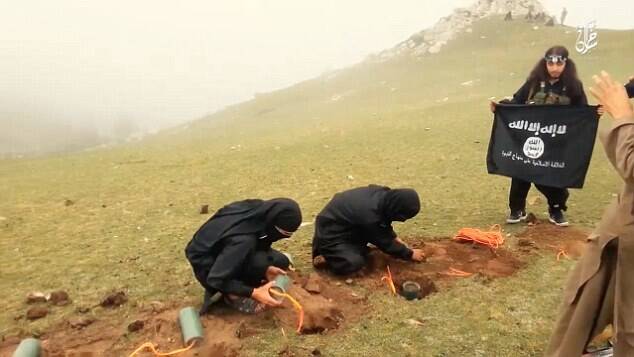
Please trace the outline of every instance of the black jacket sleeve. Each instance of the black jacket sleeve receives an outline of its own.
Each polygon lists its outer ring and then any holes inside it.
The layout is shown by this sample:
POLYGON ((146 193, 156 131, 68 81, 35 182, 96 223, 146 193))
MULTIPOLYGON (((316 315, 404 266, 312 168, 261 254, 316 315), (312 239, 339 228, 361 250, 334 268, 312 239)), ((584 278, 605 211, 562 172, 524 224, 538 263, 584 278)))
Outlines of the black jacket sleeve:
POLYGON ((516 104, 525 104, 528 99, 530 92, 530 86, 528 82, 525 82, 519 90, 513 95, 513 99, 509 103, 516 104))
POLYGON ((226 242, 211 268, 206 279, 207 285, 224 293, 247 297, 251 296, 253 289, 237 279, 239 273, 248 255, 255 249, 256 243, 255 239, 250 236, 234 236, 226 239, 226 242))
POLYGON ((397 236, 390 224, 381 223, 381 224, 368 225, 363 227, 363 233, 368 241, 370 243, 374 245, 382 251, 390 255, 406 260, 410 260, 412 256, 413 251, 404 245, 395 240, 397 236))

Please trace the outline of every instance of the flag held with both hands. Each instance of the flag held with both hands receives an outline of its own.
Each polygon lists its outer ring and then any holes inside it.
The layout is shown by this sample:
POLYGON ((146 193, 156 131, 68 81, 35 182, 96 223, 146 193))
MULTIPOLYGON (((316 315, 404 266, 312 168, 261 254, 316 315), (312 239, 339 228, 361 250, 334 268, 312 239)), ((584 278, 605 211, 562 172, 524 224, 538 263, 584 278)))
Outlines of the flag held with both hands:
POLYGON ((598 124, 597 106, 528 105, 497 104, 487 156, 487 168, 489 173, 512 177, 546 186, 566 188, 582 188, 592 155, 598 124))

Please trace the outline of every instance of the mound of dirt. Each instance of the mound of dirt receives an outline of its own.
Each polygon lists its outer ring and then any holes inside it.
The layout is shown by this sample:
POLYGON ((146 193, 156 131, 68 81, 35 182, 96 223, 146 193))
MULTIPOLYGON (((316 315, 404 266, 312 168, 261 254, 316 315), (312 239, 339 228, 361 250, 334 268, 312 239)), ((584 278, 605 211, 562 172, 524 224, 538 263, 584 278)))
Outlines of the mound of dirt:
POLYGON ((531 226, 528 226, 523 232, 518 235, 518 245, 522 251, 528 252, 532 249, 539 250, 548 250, 560 255, 564 255, 571 258, 576 258, 580 257, 585 249, 586 240, 590 232, 576 227, 559 227, 542 220, 531 226))
POLYGON ((457 277, 456 271, 463 272, 465 276, 474 274, 478 274, 492 278, 509 276, 522 267, 524 263, 508 250, 501 248, 494 250, 478 244, 458 242, 450 239, 413 246, 424 250, 426 261, 419 263, 405 261, 391 257, 377 250, 371 250, 368 259, 368 266, 362 273, 365 280, 369 278, 380 282, 380 277, 386 274, 388 264, 396 284, 406 280, 422 281, 421 287, 427 286, 437 281, 457 277))
MULTIPOLYGON (((296 286, 292 286, 287 292, 292 296, 303 306, 304 318, 301 333, 307 334, 316 333, 337 329, 344 319, 343 312, 337 305, 334 300, 330 300, 321 295, 316 294, 312 294, 300 287, 296 286)), ((298 318, 296 312, 289 301, 284 301, 283 308, 274 310, 275 317, 280 320, 282 326, 291 326, 296 327, 298 318)))

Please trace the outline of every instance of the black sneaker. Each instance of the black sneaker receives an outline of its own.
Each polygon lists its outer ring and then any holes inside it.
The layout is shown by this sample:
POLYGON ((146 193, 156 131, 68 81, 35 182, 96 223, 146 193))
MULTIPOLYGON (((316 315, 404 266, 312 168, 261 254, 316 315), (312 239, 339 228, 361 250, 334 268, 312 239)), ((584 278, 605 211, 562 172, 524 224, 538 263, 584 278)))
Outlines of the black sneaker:
POLYGON ((262 304, 251 298, 247 297, 234 296, 224 295, 224 302, 229 306, 241 312, 248 314, 255 314, 260 312, 265 309, 265 305, 262 304))
POLYGON ((569 222, 566 219, 561 209, 557 208, 551 208, 553 209, 549 209, 549 221, 554 224, 558 226, 563 227, 569 226, 569 222))
POLYGON ((506 220, 507 223, 512 224, 518 223, 522 221, 526 220, 527 216, 526 210, 522 209, 520 210, 512 211, 506 220))

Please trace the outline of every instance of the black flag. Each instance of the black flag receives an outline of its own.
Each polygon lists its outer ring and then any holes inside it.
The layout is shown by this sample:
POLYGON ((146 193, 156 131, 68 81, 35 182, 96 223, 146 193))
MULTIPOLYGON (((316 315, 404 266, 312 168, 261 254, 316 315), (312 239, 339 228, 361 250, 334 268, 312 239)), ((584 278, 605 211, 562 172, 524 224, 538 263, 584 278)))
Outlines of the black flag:
POLYGON ((509 105, 497 104, 487 156, 487 168, 489 173, 518 178, 530 182, 547 186, 565 188, 582 188, 593 150, 598 124, 597 106, 528 105, 509 105))

